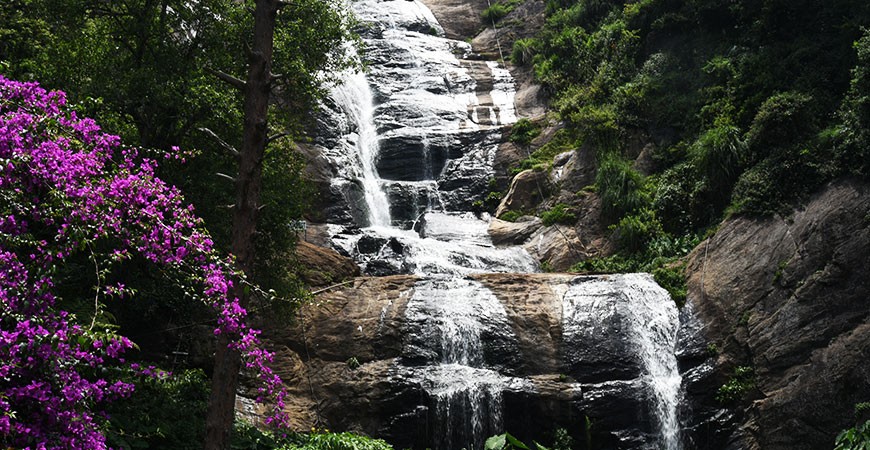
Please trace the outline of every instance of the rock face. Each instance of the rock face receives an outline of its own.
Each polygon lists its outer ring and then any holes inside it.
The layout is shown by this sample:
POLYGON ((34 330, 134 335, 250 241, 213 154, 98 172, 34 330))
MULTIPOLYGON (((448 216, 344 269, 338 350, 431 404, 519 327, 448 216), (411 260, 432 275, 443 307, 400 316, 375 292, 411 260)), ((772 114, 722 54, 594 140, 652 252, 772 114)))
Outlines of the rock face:
POLYGON ((496 217, 500 216, 508 211, 527 211, 532 210, 546 198, 550 194, 552 187, 549 182, 547 172, 543 171, 537 171, 529 169, 518 173, 513 179, 507 194, 503 199, 496 211, 496 217))
MULTIPOLYGON (((654 449, 661 440, 655 404, 658 393, 649 380, 650 367, 640 342, 655 329, 674 340, 678 321, 673 303, 647 276, 584 277, 560 274, 488 274, 456 279, 426 278, 405 275, 358 279, 352 284, 318 295, 316 306, 304 307, 293 326, 279 325, 266 332, 276 352, 281 375, 290 385, 289 412, 296 428, 305 429, 315 424, 332 429, 347 429, 385 438, 397 448, 459 448, 474 432, 462 427, 479 420, 480 437, 507 430, 526 441, 552 442, 555 428, 566 428, 577 442, 588 442, 593 449, 654 449), (479 357, 470 348, 452 348, 444 330, 473 331, 478 337, 479 357), (442 372, 471 371, 462 380, 471 396, 457 395, 458 386, 442 384, 442 372), (446 297, 429 301, 428 294, 462 292, 454 305, 446 297), (461 415, 460 422, 443 421, 444 412, 458 402, 462 406, 447 416, 461 415), (467 402, 480 402, 486 415, 477 417, 467 402), (467 357, 469 366, 448 362, 457 355, 467 357)), ((651 352, 669 354, 669 349, 651 352)))
POLYGON ((296 258, 304 267, 301 276, 308 286, 324 286, 331 283, 341 281, 360 274, 359 268, 353 260, 341 255, 333 249, 317 246, 305 241, 298 241, 296 249, 296 258))
MULTIPOLYGON (((734 407, 737 431, 724 449, 808 449, 830 448, 838 431, 854 425, 853 406, 870 398, 870 298, 870 185, 854 181, 840 181, 825 189, 791 217, 756 220, 738 218, 726 221, 714 236, 700 245, 689 258, 689 299, 703 325, 697 330, 720 349, 717 365, 720 374, 708 389, 723 384, 736 366, 747 366, 755 372, 754 386, 734 407)), ((695 356, 704 351, 696 346, 695 356)))

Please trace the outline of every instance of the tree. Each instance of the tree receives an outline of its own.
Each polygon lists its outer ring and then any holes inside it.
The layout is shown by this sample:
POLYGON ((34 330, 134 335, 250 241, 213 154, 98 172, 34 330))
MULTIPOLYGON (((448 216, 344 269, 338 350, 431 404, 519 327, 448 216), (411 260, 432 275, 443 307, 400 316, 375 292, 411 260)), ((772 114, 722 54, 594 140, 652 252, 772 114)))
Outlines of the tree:
MULTIPOLYGON (((246 273, 252 272, 253 256, 253 239, 256 228, 262 182, 262 162, 267 142, 268 120, 268 105, 271 93, 273 41, 276 17, 279 5, 279 0, 257 0, 254 14, 253 45, 249 58, 249 71, 244 87, 245 91, 243 145, 239 160, 239 172, 236 182, 236 200, 233 217, 232 249, 238 265, 246 273)), ((205 449, 224 449, 229 447, 235 408, 235 396, 241 364, 241 353, 229 347, 226 337, 221 337, 215 357, 215 366, 206 425, 205 449)), ((237 285, 235 292, 243 307, 248 303, 248 294, 241 285, 237 285)))
POLYGON ((156 162, 131 149, 122 149, 118 137, 103 133, 93 120, 81 118, 67 106, 63 92, 47 92, 34 83, 19 83, 0 77, 0 266, 0 420, 0 444, 7 447, 94 449, 106 448, 99 407, 106 402, 128 395, 134 386, 119 380, 120 370, 139 370, 120 359, 134 345, 101 318, 104 301, 134 294, 119 278, 113 276, 126 261, 137 259, 175 274, 173 278, 186 280, 190 294, 212 306, 217 316, 216 333, 241 356, 247 368, 261 379, 261 401, 274 402, 280 421, 283 393, 280 379, 266 366, 272 355, 259 348, 258 332, 245 325, 246 313, 231 289, 248 282, 214 251, 211 239, 178 191, 155 176, 156 162), (60 287, 56 281, 68 261, 83 257, 92 263, 90 298, 64 298, 58 295, 60 287), (94 315, 88 321, 69 312, 69 304, 91 301, 94 315))

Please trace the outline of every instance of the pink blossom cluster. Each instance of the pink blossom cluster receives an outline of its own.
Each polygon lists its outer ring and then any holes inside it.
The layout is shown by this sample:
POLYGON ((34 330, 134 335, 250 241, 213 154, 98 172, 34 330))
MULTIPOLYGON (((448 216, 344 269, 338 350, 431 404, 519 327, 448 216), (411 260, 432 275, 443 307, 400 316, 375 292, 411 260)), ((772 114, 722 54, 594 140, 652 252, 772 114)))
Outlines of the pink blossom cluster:
MULTIPOLYGON (((257 331, 245 325, 246 312, 232 294, 233 283, 241 280, 228 263, 219 258, 192 207, 185 204, 179 191, 155 176, 156 161, 140 157, 136 149, 122 149, 118 137, 102 133, 93 120, 79 117, 67 107, 63 92, 47 92, 36 84, 11 81, 0 76, 0 311, 0 447, 92 449, 105 448, 99 405, 129 394, 134 386, 100 377, 100 368, 122 363, 122 354, 133 345, 124 337, 95 338, 83 324, 77 324, 71 315, 59 308, 52 279, 53 269, 71 255, 100 248, 105 262, 122 261, 138 254, 154 263, 184 271, 197 283, 207 302, 216 310, 218 325, 214 333, 230 336, 232 345, 244 355, 245 367, 262 380, 259 400, 275 404, 274 424, 286 424, 283 408, 284 391, 282 382, 268 366, 273 354, 261 349, 257 331)), ((96 287, 104 295, 122 296, 128 292, 123 283, 96 287)))

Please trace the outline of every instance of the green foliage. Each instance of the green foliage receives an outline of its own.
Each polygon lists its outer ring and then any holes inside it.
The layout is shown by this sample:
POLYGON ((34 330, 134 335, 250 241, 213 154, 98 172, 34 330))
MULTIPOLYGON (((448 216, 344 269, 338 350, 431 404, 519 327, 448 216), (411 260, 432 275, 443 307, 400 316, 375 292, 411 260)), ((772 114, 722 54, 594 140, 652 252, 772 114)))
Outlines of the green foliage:
POLYGON ((358 359, 355 357, 350 357, 350 358, 346 360, 346 364, 349 369, 351 370, 355 370, 360 367, 360 363, 358 359))
POLYGON ((561 130, 554 135, 552 139, 538 149, 531 153, 529 157, 519 162, 517 166, 511 169, 511 173, 515 174, 521 171, 531 169, 541 169, 548 168, 552 163, 554 157, 559 154, 576 148, 576 141, 567 133, 561 130))
POLYGON ((488 24, 497 22, 506 16, 516 8, 516 6, 522 2, 522 0, 500 0, 497 2, 492 4, 484 10, 481 14, 482 19, 488 24))
POLYGON ((751 367, 745 366, 737 366, 734 370, 732 375, 726 383, 717 390, 716 400, 723 404, 728 404, 733 403, 739 400, 749 391, 755 387, 755 376, 754 371, 751 367))
POLYGON ((562 428, 557 428, 554 434, 554 440, 552 450, 571 450, 573 447, 574 441, 566 429, 562 428))
POLYGON ((534 57, 537 52, 537 41, 532 38, 522 38, 515 41, 512 47, 511 58, 511 62, 517 65, 522 66, 528 65, 532 63, 534 57))
POLYGON ((870 4, 853 0, 836 0, 809 8, 807 2, 752 3, 635 1, 625 4, 603 0, 549 0, 546 5, 547 21, 535 41, 519 44, 516 60, 524 60, 531 54, 537 79, 552 92, 552 105, 566 124, 566 133, 596 151, 604 179, 614 177, 616 183, 597 182, 606 209, 605 220, 615 223, 638 208, 650 205, 665 231, 672 235, 693 235, 718 222, 727 213, 770 214, 785 211, 836 175, 853 174, 866 177, 870 171, 870 50, 870 31, 858 28, 870 20, 870 4), (629 171, 614 169, 613 161, 635 145, 637 137, 656 146, 653 154, 657 168, 645 185, 628 182, 633 188, 619 188, 619 175, 629 171), (645 189, 650 199, 641 198, 645 189))
POLYGON ((835 443, 834 450, 870 450, 870 419, 862 424, 842 431, 836 438, 835 443))
POLYGON ((812 110, 813 100, 810 96, 796 92, 777 93, 765 100, 761 105, 750 126, 747 138, 752 150, 754 160, 758 160, 780 148, 786 148, 796 145, 814 130, 814 115, 812 110))
POLYGON ((623 216, 616 224, 612 226, 616 234, 616 241, 620 250, 630 253, 635 253, 644 249, 648 243, 655 239, 663 234, 662 226, 651 209, 645 207, 633 213, 623 216))
POLYGON ((697 169, 705 179, 708 188, 715 193, 725 193, 719 197, 728 200, 730 189, 740 173, 741 166, 746 157, 746 147, 742 140, 740 131, 737 127, 727 124, 721 124, 702 133, 689 150, 689 155, 697 169))
POLYGON ((141 448, 199 449, 202 445, 205 429, 205 414, 209 393, 208 379, 201 370, 187 370, 173 375, 153 377, 128 374, 128 381, 135 381, 136 387, 131 397, 122 402, 113 403, 108 412, 110 418, 106 435, 108 444, 114 448, 130 449, 141 448))
POLYGON ((571 224, 575 223, 577 219, 575 214, 574 214, 568 210, 568 206, 562 203, 557 204, 551 209, 542 213, 541 216, 542 221, 545 226, 550 226, 557 223, 564 224, 571 224))
POLYGON ((510 142, 516 143, 522 145, 529 145, 533 139, 539 135, 541 131, 540 127, 535 124, 527 118, 521 118, 511 128, 509 139, 510 142))
POLYGON ((285 446, 280 450, 392 450, 391 446, 383 440, 371 438, 350 433, 344 432, 342 433, 313 433, 307 436, 307 440, 300 445, 294 446, 285 446))
POLYGON ((616 221, 620 218, 638 210, 648 203, 648 195, 644 189, 642 176, 632 169, 630 163, 615 153, 607 153, 599 162, 599 166, 596 178, 597 191, 602 201, 602 212, 605 218, 612 221, 616 221))
POLYGON ((836 146, 836 155, 838 166, 847 172, 854 173, 866 177, 870 176, 870 29, 865 29, 861 38, 853 44, 857 53, 858 61, 851 73, 850 87, 838 112, 842 122, 841 128, 837 131, 843 136, 836 146))
POLYGON ((707 354, 707 355, 711 357, 715 357, 718 356, 720 351, 718 347, 715 343, 709 343, 706 348, 707 354))
POLYGON ((651 272, 656 282, 662 287, 667 290, 671 297, 678 306, 682 307, 685 303, 687 295, 687 285, 685 271, 685 263, 664 265, 656 268, 651 272))
POLYGON ((637 272, 642 264, 638 258, 629 258, 621 254, 617 254, 605 257, 599 257, 587 259, 576 263, 569 269, 570 272, 600 274, 603 273, 622 273, 637 272))
POLYGON ((271 431, 259 429, 249 424, 236 422, 233 439, 231 446, 231 450, 392 450, 391 446, 382 440, 345 432, 341 433, 332 433, 327 430, 323 431, 314 430, 310 433, 291 433, 283 436, 271 431))
POLYGON ((530 447, 513 436, 509 433, 504 433, 504 434, 492 436, 485 441, 484 450, 548 450, 547 448, 536 442, 530 447))
POLYGON ((498 217, 500 220, 504 220, 510 222, 515 222, 518 218, 522 216, 523 214, 522 212, 513 210, 510 210, 503 213, 498 217))

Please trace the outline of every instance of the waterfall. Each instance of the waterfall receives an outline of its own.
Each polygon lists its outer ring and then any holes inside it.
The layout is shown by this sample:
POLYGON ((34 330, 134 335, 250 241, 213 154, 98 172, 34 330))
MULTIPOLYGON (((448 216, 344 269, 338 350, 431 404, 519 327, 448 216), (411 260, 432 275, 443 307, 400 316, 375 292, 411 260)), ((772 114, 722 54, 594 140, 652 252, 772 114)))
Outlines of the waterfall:
POLYGON ((381 187, 381 181, 377 173, 375 164, 379 149, 378 136, 374 121, 374 108, 373 95, 364 73, 354 71, 345 73, 340 84, 332 88, 331 96, 356 126, 358 136, 355 145, 356 152, 358 153, 362 171, 361 179, 368 212, 369 226, 388 227, 391 223, 388 198, 381 187))
POLYGON ((682 379, 678 369, 675 351, 679 321, 676 307, 667 292, 656 283, 649 274, 611 275, 605 278, 582 277, 570 287, 563 297, 563 337, 571 346, 587 340, 590 333, 597 332, 591 327, 603 321, 616 322, 627 336, 628 345, 640 361, 643 373, 641 379, 651 392, 653 402, 651 414, 656 420, 659 448, 666 450, 681 450, 678 413, 682 379))
POLYGON ((408 331, 411 337, 409 344, 431 352, 431 363, 416 369, 416 375, 424 384, 434 400, 435 419, 434 448, 441 450, 464 448, 480 449, 487 437, 502 432, 502 392, 509 387, 523 384, 522 380, 502 375, 486 365, 483 334, 488 333, 489 339, 503 340, 510 346, 512 336, 506 332, 510 327, 505 308, 490 291, 476 281, 450 276, 439 276, 417 282, 405 316, 411 325, 408 331))
MULTIPOLYGON (((344 83, 333 90, 332 97, 351 123, 342 145, 353 152, 359 167, 342 171, 346 183, 361 188, 369 223, 363 223, 354 213, 355 226, 330 228, 333 245, 356 260, 366 275, 413 274, 419 276, 404 313, 402 356, 396 364, 396 378, 419 387, 427 404, 415 406, 426 413, 428 442, 435 450, 479 449, 488 436, 505 432, 505 399, 514 390, 535 391, 538 380, 518 376, 492 359, 492 352, 515 352, 519 345, 505 307, 483 284, 469 277, 486 272, 526 273, 538 271, 537 263, 522 247, 494 247, 488 234, 489 214, 471 213, 473 202, 485 199, 504 125, 517 121, 513 104, 516 91, 510 73, 498 63, 458 59, 471 52, 470 45, 431 34, 441 30, 430 11, 418 1, 387 2, 375 0, 356 0, 352 5, 361 22, 370 72, 345 74, 344 83)), ((640 373, 636 381, 615 380, 648 392, 657 435, 654 439, 647 432, 625 446, 634 447, 638 439, 653 440, 665 450, 681 450, 677 412, 681 382, 674 355, 677 314, 671 299, 648 275, 629 275, 583 279, 563 289, 560 333, 566 346, 585 345, 596 324, 612 316, 622 327, 613 339, 622 339, 640 373)), ((576 383, 565 392, 589 392, 589 403, 610 395, 598 386, 576 383)), ((354 191, 347 202, 359 204, 360 191, 354 191)))
POLYGON ((629 325, 628 329, 647 374, 647 381, 653 393, 661 443, 664 450, 681 450, 679 433, 678 404, 680 399, 682 378, 679 372, 675 352, 679 322, 677 309, 667 292, 662 288, 647 274, 630 274, 622 276, 625 286, 622 291, 628 299, 631 306, 627 311, 629 325))

